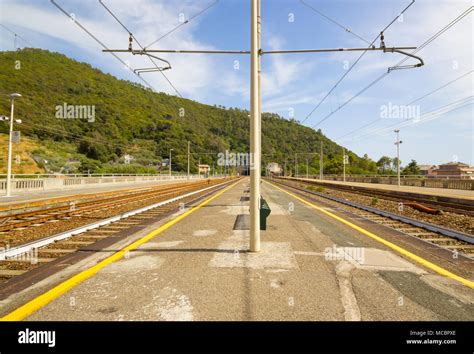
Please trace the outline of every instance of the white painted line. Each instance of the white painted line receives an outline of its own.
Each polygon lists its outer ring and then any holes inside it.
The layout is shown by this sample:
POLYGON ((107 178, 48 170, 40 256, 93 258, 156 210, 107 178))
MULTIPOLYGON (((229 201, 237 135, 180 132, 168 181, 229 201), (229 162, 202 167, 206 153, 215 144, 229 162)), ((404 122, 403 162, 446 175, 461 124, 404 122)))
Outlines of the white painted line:
POLYGON ((193 195, 222 185, 229 182, 224 182, 219 184, 192 192, 157 203, 138 209, 134 210, 106 219, 61 233, 43 239, 38 241, 31 242, 15 248, 7 248, 0 252, 0 260, 6 260, 10 258, 16 257, 33 249, 42 247, 57 241, 65 239, 100 227, 143 212, 155 208, 193 195))

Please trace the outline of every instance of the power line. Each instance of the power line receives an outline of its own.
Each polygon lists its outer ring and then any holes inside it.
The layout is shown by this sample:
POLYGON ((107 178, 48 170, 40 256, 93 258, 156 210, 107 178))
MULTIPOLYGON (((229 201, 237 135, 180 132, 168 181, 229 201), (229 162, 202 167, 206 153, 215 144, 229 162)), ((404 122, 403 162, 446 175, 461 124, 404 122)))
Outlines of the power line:
MULTIPOLYGON (((409 103, 405 105, 408 106, 425 98, 431 95, 452 84, 472 73, 474 72, 473 70, 471 70, 467 72, 458 77, 427 93, 422 96, 417 98, 409 103)), ((338 141, 343 138, 354 133, 363 129, 381 120, 383 118, 377 118, 369 123, 350 132, 345 134, 342 136, 336 139, 336 141, 338 141)))
POLYGON ((191 21, 205 12, 214 6, 220 1, 216 0, 211 4, 191 17, 187 20, 180 24, 163 35, 154 41, 144 47, 143 49, 145 49, 156 43, 175 31, 186 24, 187 24, 191 21))
MULTIPOLYGON (((455 19, 448 24, 427 40, 422 44, 415 50, 409 54, 416 54, 430 44, 442 34, 448 30, 452 27, 471 12, 474 7, 470 7, 455 19)), ((327 115, 320 121, 316 124, 312 126, 313 129, 328 119, 337 112, 349 103, 354 99, 363 93, 378 82, 390 74, 391 70, 381 75, 345 102, 338 108, 327 115)), ((393 66, 398 66, 404 63, 410 57, 405 57, 393 66)))
MULTIPOLYGON (((6 26, 0 23, 0 26, 4 28, 6 30, 13 34, 15 38, 19 38, 20 39, 30 46, 33 47, 33 45, 21 36, 19 35, 15 32, 6 26)), ((16 48, 16 41, 15 43, 15 50, 16 48)))
POLYGON ((44 125, 30 122, 26 121, 21 126, 21 128, 25 128, 30 129, 31 134, 36 132, 34 131, 40 131, 62 137, 67 137, 73 140, 80 141, 84 141, 84 140, 106 145, 127 148, 130 146, 120 143, 112 143, 111 141, 107 141, 102 139, 80 135, 61 130, 50 127, 45 127, 44 125))
MULTIPOLYGON (((345 78, 352 70, 358 63, 368 51, 368 49, 373 48, 374 43, 378 40, 383 32, 384 32, 409 8, 410 8, 415 1, 412 0, 412 2, 402 10, 400 14, 393 19, 374 39, 370 44, 367 49, 367 50, 362 52, 361 54, 356 60, 349 68, 333 86, 329 91, 303 120, 300 124, 303 124, 321 105, 327 98, 345 78)), ((320 124, 320 121, 316 126, 320 124)))
MULTIPOLYGON (((88 30, 78 21, 61 7, 60 5, 55 2, 55 0, 50 0, 52 4, 56 7, 69 18, 92 38, 104 48, 108 51, 108 47, 88 30)), ((139 75, 137 75, 131 67, 113 52, 109 52, 118 60, 128 69, 151 89, 156 92, 157 92, 154 88, 149 82, 139 75)))
POLYGON ((442 115, 461 108, 471 104, 474 97, 473 95, 471 95, 455 101, 454 101, 436 109, 430 111, 421 115, 419 119, 401 123, 397 122, 387 127, 376 129, 366 133, 358 136, 353 140, 359 140, 366 137, 374 135, 378 135, 390 130, 394 128, 392 127, 398 126, 401 128, 409 126, 417 125, 421 123, 425 123, 434 119, 436 119, 437 116, 442 115), (445 112, 442 112, 447 109, 449 109, 445 112), (430 119, 429 116, 433 116, 430 119))
POLYGON ((347 27, 341 24, 332 18, 326 15, 311 5, 307 3, 303 0, 300 0, 301 3, 328 20, 344 30, 349 33, 366 43, 370 46, 372 45, 371 43, 359 35, 355 33, 347 27))
MULTIPOLYGON (((129 34, 132 37, 142 50, 144 49, 144 48, 137 39, 128 28, 124 25, 122 21, 120 21, 116 15, 107 7, 103 1, 104 0, 99 0, 99 2, 108 12, 129 34)), ((177 94, 179 97, 183 98, 183 97, 172 82, 169 79, 160 69, 156 62, 149 56, 147 56, 148 58, 151 62, 161 74, 170 85, 177 94)), ((163 59, 158 59, 161 60, 163 59)))

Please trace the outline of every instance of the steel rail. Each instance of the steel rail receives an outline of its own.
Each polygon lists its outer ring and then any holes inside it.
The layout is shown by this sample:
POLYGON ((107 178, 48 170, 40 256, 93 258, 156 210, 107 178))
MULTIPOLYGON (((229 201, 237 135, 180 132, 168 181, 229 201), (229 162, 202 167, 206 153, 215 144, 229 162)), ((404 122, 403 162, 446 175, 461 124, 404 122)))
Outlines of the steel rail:
POLYGON ((229 181, 225 181, 225 182, 198 190, 144 207, 137 209, 96 222, 70 230, 19 246, 16 247, 3 249, 0 253, 0 261, 16 260, 14 258, 31 251, 31 250, 46 246, 46 245, 78 235, 118 221, 144 212, 183 199, 209 190, 218 188, 230 183, 229 181))
POLYGON ((320 193, 289 185, 280 181, 272 180, 274 182, 296 190, 311 194, 346 205, 385 217, 427 230, 436 233, 463 241, 474 245, 474 236, 428 223, 420 221, 404 216, 381 210, 353 202, 348 201, 337 197, 330 196, 320 193))

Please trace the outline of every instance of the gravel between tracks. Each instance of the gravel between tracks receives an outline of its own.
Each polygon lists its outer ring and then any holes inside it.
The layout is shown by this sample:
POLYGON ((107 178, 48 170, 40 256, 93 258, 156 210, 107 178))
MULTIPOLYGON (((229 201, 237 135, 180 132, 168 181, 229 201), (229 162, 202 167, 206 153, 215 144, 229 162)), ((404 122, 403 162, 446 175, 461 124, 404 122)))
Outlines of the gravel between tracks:
MULTIPOLYGON (((399 203, 394 201, 383 199, 380 197, 371 197, 349 192, 341 191, 324 187, 322 191, 313 186, 313 188, 307 190, 315 191, 357 203, 397 214, 451 229, 472 235, 474 234, 474 218, 469 216, 450 212, 443 212, 438 215, 433 215, 418 211, 404 204, 401 212, 399 209, 399 203), (376 200, 375 204, 372 203, 376 200)), ((293 185, 306 189, 310 185, 299 183, 293 185)), ((342 204, 323 199, 326 202, 336 203, 337 205, 341 206, 342 204)))
MULTIPOLYGON (((74 215, 68 218, 64 218, 59 220, 54 220, 33 226, 0 234, 0 247, 13 247, 40 239, 49 236, 83 226, 107 218, 114 216, 174 197, 178 195, 178 192, 174 195, 169 195, 164 198, 159 195, 149 198, 121 205, 116 205, 107 209, 99 209, 91 213, 83 215, 74 215)), ((195 188, 181 192, 186 193, 207 187, 208 185, 201 184, 195 188)), ((220 180, 215 183, 211 183, 212 186, 223 181, 220 180)))

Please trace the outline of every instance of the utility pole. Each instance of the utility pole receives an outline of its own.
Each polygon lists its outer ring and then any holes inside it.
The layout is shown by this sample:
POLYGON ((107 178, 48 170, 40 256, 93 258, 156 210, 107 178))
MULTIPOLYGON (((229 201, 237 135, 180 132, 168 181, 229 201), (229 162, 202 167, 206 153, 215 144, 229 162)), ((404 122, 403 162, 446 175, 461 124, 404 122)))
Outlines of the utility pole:
POLYGON ((307 157, 306 159, 306 177, 308 180, 309 176, 309 161, 307 157))
POLYGON ((343 180, 345 183, 346 179, 345 169, 346 161, 345 148, 343 148, 343 180))
POLYGON ((320 145, 320 180, 323 180, 323 143, 321 140, 320 145))
POLYGON ((11 168, 12 162, 12 151, 13 133, 14 111, 14 102, 15 98, 23 97, 18 93, 14 93, 10 95, 11 101, 11 109, 10 120, 9 135, 8 152, 7 173, 6 196, 6 197, 10 197, 11 195, 11 182, 12 166, 11 168))
POLYGON ((400 145, 402 142, 399 138, 399 134, 400 130, 398 129, 393 131, 397 134, 397 139, 395 143, 396 146, 397 144, 397 172, 398 186, 399 188, 401 184, 400 179, 400 145))
POLYGON ((172 162, 172 156, 171 154, 174 149, 170 149, 169 156, 169 177, 171 181, 172 171, 172 166, 171 168, 172 162))
POLYGON ((295 153, 295 174, 294 172, 296 178, 297 176, 297 153, 295 153))
POLYGON ((187 177, 189 181, 190 178, 190 141, 188 141, 187 159, 187 177))
POLYGON ((251 0, 251 66, 250 109, 251 113, 250 132, 250 153, 253 160, 253 165, 250 170, 250 252, 256 252, 260 251, 260 174, 261 169, 260 154, 261 154, 260 147, 260 99, 259 86, 260 50, 259 46, 260 40, 260 0, 251 0))

